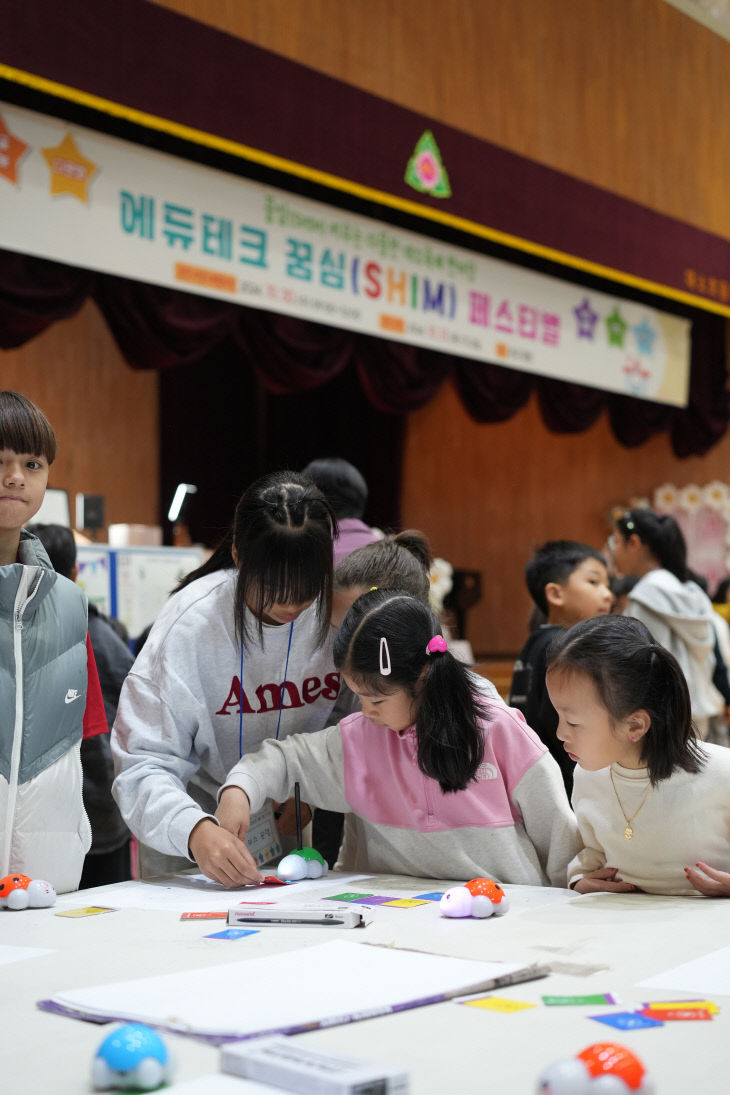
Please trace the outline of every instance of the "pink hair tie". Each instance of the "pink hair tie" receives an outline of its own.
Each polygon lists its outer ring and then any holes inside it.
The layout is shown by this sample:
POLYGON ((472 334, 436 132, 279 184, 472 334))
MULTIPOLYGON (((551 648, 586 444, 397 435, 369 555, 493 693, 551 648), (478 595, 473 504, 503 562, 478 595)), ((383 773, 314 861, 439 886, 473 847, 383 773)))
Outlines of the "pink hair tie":
POLYGON ((426 651, 427 655, 438 653, 444 653, 448 650, 448 645, 445 639, 440 635, 436 635, 427 642, 426 651))

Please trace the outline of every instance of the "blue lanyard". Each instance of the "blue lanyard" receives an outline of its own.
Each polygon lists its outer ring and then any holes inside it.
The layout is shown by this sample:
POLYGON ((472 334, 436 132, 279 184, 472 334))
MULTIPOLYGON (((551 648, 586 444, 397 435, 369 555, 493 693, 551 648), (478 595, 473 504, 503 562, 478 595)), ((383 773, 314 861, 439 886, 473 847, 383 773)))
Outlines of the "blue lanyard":
MULTIPOLYGON (((275 739, 279 740, 279 735, 281 723, 284 696, 287 684, 289 660, 292 642, 294 621, 292 621, 290 625, 288 642, 285 665, 284 679, 280 693, 280 699, 276 732, 275 739)), ((240 672, 239 679, 240 683, 239 712, 239 758, 243 757, 243 643, 241 643, 240 664, 240 672)))

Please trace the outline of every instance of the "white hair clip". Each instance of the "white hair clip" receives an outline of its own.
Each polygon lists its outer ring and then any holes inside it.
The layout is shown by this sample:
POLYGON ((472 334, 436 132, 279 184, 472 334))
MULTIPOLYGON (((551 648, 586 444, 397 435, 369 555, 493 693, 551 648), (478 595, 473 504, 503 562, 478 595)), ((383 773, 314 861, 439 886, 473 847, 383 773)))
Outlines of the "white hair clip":
POLYGON ((391 663, 389 650, 386 637, 383 635, 380 639, 379 656, 380 667, 380 675, 387 676, 391 674, 391 663))

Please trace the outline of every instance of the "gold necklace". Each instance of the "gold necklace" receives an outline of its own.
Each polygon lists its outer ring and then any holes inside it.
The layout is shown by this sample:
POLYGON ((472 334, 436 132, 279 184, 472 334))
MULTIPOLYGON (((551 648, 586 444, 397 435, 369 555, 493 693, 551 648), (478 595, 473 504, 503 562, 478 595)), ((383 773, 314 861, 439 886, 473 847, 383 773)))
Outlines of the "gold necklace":
POLYGON ((612 769, 609 767, 609 777, 620 809, 626 823, 626 827, 624 831, 624 836, 626 840, 631 840, 633 836, 633 829, 631 824, 643 807, 652 791, 653 787, 650 783, 638 807, 631 817, 627 817, 615 786, 612 769))

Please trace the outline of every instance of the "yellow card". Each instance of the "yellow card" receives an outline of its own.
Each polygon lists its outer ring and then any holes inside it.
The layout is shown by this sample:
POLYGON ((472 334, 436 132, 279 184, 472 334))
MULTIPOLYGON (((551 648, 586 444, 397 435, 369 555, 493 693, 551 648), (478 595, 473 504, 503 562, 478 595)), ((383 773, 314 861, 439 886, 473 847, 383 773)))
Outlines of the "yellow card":
POLYGON ((398 899, 394 898, 394 899, 386 901, 382 903, 385 906, 406 908, 420 905, 429 904, 430 902, 423 900, 402 898, 398 899))
POLYGON ((505 1013, 510 1013, 536 1007, 535 1003, 523 1002, 507 998, 502 998, 493 996, 461 1001, 461 1003, 478 1008, 497 1011, 505 1013))
POLYGON ((680 1001, 663 1001, 647 1003, 642 1006, 649 1008, 653 1011, 668 1010, 674 1010, 684 1008, 698 1009, 702 1008, 712 1014, 718 1014, 720 1009, 715 1003, 705 1000, 684 1000, 680 1001))
POLYGON ((118 910, 110 907, 92 906, 82 907, 66 910, 59 911, 54 915, 65 917, 76 918, 105 913, 118 910))

